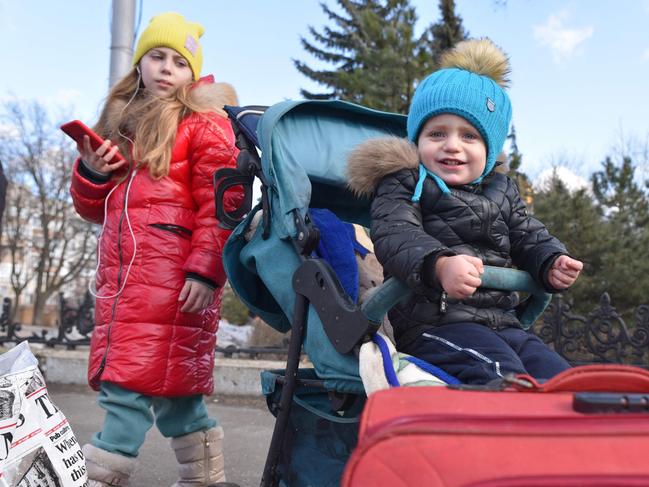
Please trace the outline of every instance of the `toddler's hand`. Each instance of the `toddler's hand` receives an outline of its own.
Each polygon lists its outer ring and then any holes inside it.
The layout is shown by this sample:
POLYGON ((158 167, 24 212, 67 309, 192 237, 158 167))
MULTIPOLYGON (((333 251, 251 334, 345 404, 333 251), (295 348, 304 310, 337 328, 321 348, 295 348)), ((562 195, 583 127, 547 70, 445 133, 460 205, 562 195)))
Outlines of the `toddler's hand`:
POLYGON ((78 144, 77 148, 84 162, 90 166, 94 170, 104 174, 108 174, 117 169, 127 162, 123 159, 113 164, 108 164, 118 152, 119 148, 116 144, 111 147, 112 144, 110 140, 105 140, 99 148, 95 151, 92 150, 89 137, 84 135, 83 144, 78 144))
POLYGON ((583 262, 573 259, 566 255, 560 255, 554 262, 548 274, 548 281, 550 285, 556 289, 562 290, 568 288, 575 282, 583 268, 583 262))
POLYGON ((470 297, 481 284, 480 276, 484 271, 483 263, 479 258, 467 255, 457 255, 453 256, 442 256, 437 259, 435 267, 435 271, 439 281, 448 296, 457 299, 462 299, 470 297))

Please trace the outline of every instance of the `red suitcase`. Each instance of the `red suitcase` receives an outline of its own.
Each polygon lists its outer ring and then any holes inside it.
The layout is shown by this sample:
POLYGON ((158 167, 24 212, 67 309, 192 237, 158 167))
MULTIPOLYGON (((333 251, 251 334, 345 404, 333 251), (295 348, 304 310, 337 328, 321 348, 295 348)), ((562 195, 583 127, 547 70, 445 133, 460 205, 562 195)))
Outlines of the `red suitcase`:
POLYGON ((446 387, 422 387, 398 388, 374 393, 368 400, 361 419, 358 444, 346 466, 342 483, 343 487, 420 486, 470 487, 611 486, 649 486, 649 372, 639 368, 615 365, 577 367, 566 371, 541 386, 528 376, 521 376, 503 391, 458 390, 446 387))

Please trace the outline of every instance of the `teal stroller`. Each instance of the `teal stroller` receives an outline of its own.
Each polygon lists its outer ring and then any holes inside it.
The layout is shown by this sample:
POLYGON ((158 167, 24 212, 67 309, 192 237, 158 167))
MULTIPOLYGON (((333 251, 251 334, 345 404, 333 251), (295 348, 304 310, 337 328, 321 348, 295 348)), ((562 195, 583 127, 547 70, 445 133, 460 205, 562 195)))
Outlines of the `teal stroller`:
MULTIPOLYGON (((356 198, 346 185, 346 156, 356 145, 368 139, 389 135, 406 136, 406 117, 377 111, 341 101, 287 101, 269 107, 228 107, 241 152, 238 170, 222 170, 215 175, 215 195, 219 220, 234 230, 224 249, 224 266, 233 289, 250 310, 279 332, 291 332, 286 369, 281 371, 268 371, 262 374, 262 384, 270 410, 277 418, 262 479, 262 486, 280 485, 293 487, 338 485, 344 465, 356 442, 358 419, 366 397, 359 371, 358 350, 362 343, 371 340, 388 310, 410 291, 396 280, 387 280, 360 306, 346 292, 332 266, 315 252, 321 234, 313 217, 314 209, 326 209, 343 221, 368 227, 370 200, 356 198), (244 185, 246 196, 244 206, 228 214, 219 203, 227 189, 235 185, 244 185), (252 182, 255 177, 262 181, 262 201, 251 209, 252 182), (302 348, 313 365, 311 369, 298 368, 302 348)), ((524 272, 490 268, 483 277, 483 286, 502 289, 515 288, 533 293, 522 320, 530 324, 547 303, 547 298, 524 272)), ((390 363, 386 363, 386 374, 390 375, 390 363)))

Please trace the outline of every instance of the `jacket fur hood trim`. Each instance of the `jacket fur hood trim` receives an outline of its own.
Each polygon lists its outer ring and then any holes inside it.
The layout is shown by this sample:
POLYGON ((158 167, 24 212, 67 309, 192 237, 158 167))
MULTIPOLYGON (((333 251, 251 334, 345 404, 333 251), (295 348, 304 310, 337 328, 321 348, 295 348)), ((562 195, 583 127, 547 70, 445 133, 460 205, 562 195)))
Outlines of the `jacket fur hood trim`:
POLYGON ((418 169, 419 159, 416 146, 406 139, 392 136, 373 139, 364 142, 352 150, 348 157, 347 175, 349 188, 358 196, 371 196, 374 192, 376 187, 383 177, 403 169, 418 169))
MULTIPOLYGON (((232 85, 224 82, 215 82, 213 77, 210 75, 197 80, 189 93, 189 98, 192 103, 200 107, 202 111, 212 111, 222 116, 227 118, 227 114, 223 109, 224 105, 238 105, 238 100, 236 92, 232 85)), ((122 126, 118 128, 123 131, 125 130, 129 133, 134 133, 136 122, 133 118, 128 116, 128 113, 132 111, 138 113, 136 106, 144 102, 142 98, 138 96, 131 103, 126 114, 124 113, 127 102, 122 100, 116 100, 106 107, 110 128, 112 133, 118 133, 117 123, 121 120, 122 126), (126 115, 125 119, 122 119, 122 115, 126 115)))
POLYGON ((223 108, 224 105, 230 105, 234 106, 238 105, 238 100, 236 92, 231 84, 221 82, 217 83, 201 83, 189 92, 191 101, 202 107, 208 108, 213 111, 223 116, 228 117, 223 108))

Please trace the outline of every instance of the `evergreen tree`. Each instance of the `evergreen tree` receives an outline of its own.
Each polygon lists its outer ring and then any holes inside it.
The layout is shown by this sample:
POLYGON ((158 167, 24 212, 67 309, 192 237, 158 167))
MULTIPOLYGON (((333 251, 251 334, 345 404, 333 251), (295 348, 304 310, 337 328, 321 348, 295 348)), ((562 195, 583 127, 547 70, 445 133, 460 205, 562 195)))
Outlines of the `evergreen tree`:
POLYGON ((510 151, 508 159, 509 170, 514 173, 518 172, 522 163, 522 155, 519 150, 517 143, 516 132, 515 127, 513 124, 511 131, 507 138, 510 144, 510 151))
POLYGON ((247 323, 250 317, 250 313, 248 309, 233 291, 228 281, 224 287, 221 304, 221 317, 230 323, 230 324, 243 325, 247 323))
POLYGON ((516 137, 516 131, 514 126, 512 124, 512 129, 507 138, 510 144, 510 151, 507 158, 508 172, 509 176, 515 181, 519 189, 520 194, 522 198, 526 203, 530 211, 533 211, 534 193, 532 184, 527 175, 520 170, 523 157, 518 148, 516 137))
POLYGON ((546 190, 538 193, 535 198, 535 216, 545 224, 550 232, 564 243, 571 255, 584 262, 584 268, 578 280, 565 294, 568 299, 572 301, 574 310, 581 314, 587 313, 597 306, 600 296, 606 289, 606 282, 603 278, 605 271, 605 264, 604 260, 610 244, 609 231, 605 224, 600 210, 587 190, 583 189, 571 193, 558 177, 554 177, 546 190))
POLYGON ((433 71, 438 62, 440 57, 443 52, 453 47, 459 42, 468 38, 468 33, 463 27, 461 17, 456 14, 455 9, 455 0, 440 0, 439 5, 441 20, 430 27, 424 35, 423 38, 428 45, 423 49, 419 51, 419 56, 423 64, 432 59, 432 63, 428 64, 426 72, 433 71))
POLYGON ((293 60, 296 67, 302 74, 328 88, 327 92, 317 93, 301 90, 301 95, 308 99, 343 99, 381 110, 403 113, 407 112, 417 82, 430 72, 435 52, 432 43, 434 39, 431 26, 419 39, 414 36, 414 27, 417 20, 415 9, 409 5, 409 0, 336 0, 341 12, 337 13, 322 3, 323 10, 335 26, 323 28, 321 32, 309 27, 314 43, 302 38, 301 42, 305 50, 317 59, 331 65, 331 69, 317 70, 312 68, 305 62, 293 60))
POLYGON ((555 178, 548 189, 535 196, 535 216, 545 223, 549 230, 566 245, 570 254, 584 262, 584 268, 577 282, 565 294, 573 303, 574 310, 580 314, 586 314, 595 308, 604 292, 609 293, 613 305, 629 324, 636 321, 632 314, 640 304, 646 304, 649 293, 649 260, 646 255, 649 244, 649 195, 634 179, 635 167, 630 157, 624 157, 618 165, 609 157, 602 163, 602 169, 592 175, 592 193, 582 189, 571 193, 559 179, 555 178))
POLYGON ((608 239, 603 259, 602 277, 604 288, 610 294, 614 306, 624 312, 629 312, 641 304, 646 304, 649 293, 649 260, 646 253, 649 248, 649 194, 635 179, 635 165, 630 157, 624 156, 618 165, 609 156, 602 164, 603 168, 592 176, 593 190, 597 204, 605 218, 605 224, 608 229, 608 239))
MULTIPOLYGON (((635 180, 636 167, 630 157, 623 155, 621 163, 618 167, 608 156, 602 164, 603 169, 593 174, 592 179, 594 193, 601 207, 607 210, 611 217, 611 221, 616 221, 623 226, 625 231, 635 234, 639 231, 645 230, 649 221, 649 195, 635 180)), ((645 187, 649 184, 646 180, 645 187)))

